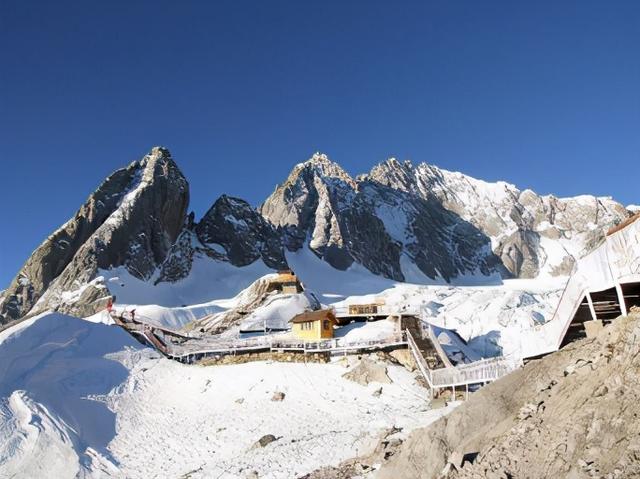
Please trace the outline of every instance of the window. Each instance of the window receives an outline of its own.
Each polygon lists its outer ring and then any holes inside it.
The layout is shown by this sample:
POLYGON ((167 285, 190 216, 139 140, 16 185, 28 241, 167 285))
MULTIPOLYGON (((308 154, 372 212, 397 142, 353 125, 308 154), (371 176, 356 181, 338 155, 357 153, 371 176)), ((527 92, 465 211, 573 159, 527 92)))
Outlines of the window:
POLYGON ((330 324, 329 320, 323 320, 323 327, 325 330, 329 330, 330 328, 330 324))
POLYGON ((313 328, 312 322, 306 321, 308 322, 305 322, 301 323, 301 330, 312 330, 313 328))

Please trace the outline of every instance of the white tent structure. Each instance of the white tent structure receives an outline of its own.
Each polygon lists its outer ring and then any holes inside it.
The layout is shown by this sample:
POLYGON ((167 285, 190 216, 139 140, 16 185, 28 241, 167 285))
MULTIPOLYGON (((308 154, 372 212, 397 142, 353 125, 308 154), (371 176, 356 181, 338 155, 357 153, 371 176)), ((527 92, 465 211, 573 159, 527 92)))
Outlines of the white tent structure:
POLYGON ((552 318, 522 338, 521 349, 523 358, 537 356, 557 350, 569 341, 584 336, 584 322, 592 320, 602 320, 605 324, 621 314, 625 316, 632 305, 640 306, 640 214, 637 214, 626 222, 608 232, 603 243, 577 262, 573 273, 568 281, 552 318))

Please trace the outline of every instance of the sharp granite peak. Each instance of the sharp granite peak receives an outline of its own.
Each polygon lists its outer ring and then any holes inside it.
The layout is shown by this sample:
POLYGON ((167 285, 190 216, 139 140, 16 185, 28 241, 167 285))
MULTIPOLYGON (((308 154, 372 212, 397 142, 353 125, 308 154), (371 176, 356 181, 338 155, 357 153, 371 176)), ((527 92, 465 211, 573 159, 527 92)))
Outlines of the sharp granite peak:
POLYGON ((162 262, 183 227, 189 200, 189 185, 166 148, 156 147, 142 159, 114 172, 89 197, 72 218, 53 233, 35 250, 5 292, 0 305, 0 324, 52 309, 73 312, 80 315, 90 314, 102 305, 99 300, 109 294, 102 284, 94 283, 98 270, 124 266, 137 278, 148 280, 162 262))
POLYGON ((438 282, 498 282, 500 278, 566 275, 571 271, 575 259, 602 239, 604 229, 627 218, 631 212, 610 198, 541 196, 503 182, 491 183, 422 163, 416 165, 391 158, 373 167, 370 172, 354 178, 324 154, 316 153, 310 159, 295 166, 285 181, 256 209, 241 199, 222 195, 197 223, 192 212, 188 216, 189 184, 166 148, 154 147, 148 155, 113 173, 98 187, 70 220, 53 233, 35 250, 0 299, 0 325, 47 310, 57 310, 85 317, 103 308, 110 294, 99 271, 123 267, 134 277, 153 284, 178 282, 189 276, 196 258, 244 267, 261 260, 269 269, 287 268, 287 254, 306 248, 336 269, 344 270, 357 263, 375 274, 395 280, 421 283, 438 282))

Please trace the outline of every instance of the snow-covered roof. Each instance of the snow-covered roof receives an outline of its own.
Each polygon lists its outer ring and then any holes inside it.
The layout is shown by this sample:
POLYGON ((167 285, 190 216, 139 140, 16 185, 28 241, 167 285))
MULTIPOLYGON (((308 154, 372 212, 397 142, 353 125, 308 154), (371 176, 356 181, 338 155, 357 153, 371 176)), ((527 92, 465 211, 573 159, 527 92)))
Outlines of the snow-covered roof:
POLYGON ((290 320, 291 323, 299 323, 329 319, 335 321, 335 315, 331 310, 327 309, 322 310, 306 312, 299 314, 290 320))

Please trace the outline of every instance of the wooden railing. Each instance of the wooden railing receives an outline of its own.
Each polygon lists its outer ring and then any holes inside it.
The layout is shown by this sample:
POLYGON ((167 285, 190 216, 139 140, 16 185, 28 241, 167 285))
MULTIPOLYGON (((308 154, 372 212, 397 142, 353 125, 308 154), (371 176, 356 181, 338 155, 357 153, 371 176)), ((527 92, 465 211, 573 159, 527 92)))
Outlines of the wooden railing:
POLYGON ((429 389, 433 392, 434 387, 430 369, 422 353, 418 347, 411 333, 407 330, 406 332, 407 342, 410 350, 415 360, 418 369, 429 386, 429 389))
MULTIPOLYGON (((264 336, 252 338, 209 341, 192 338, 180 344, 162 340, 157 336, 156 332, 163 332, 167 330, 137 319, 132 322, 123 323, 120 321, 116 322, 131 332, 142 336, 159 351, 171 358, 184 362, 191 362, 196 359, 218 355, 248 353, 254 351, 289 351, 307 353, 318 353, 323 352, 334 353, 382 349, 389 347, 408 345, 420 372, 425 379, 431 391, 435 388, 440 388, 493 381, 517 368, 520 364, 504 358, 490 358, 454 367, 448 367, 431 370, 409 330, 401 331, 380 339, 354 341, 343 338, 309 341, 292 338, 280 338, 272 336, 264 336)), ((439 345, 432 331, 430 338, 435 346, 439 345)))
POLYGON ((402 331, 381 339, 371 340, 351 341, 341 338, 313 341, 308 341, 297 339, 268 336, 239 340, 219 341, 215 342, 195 341, 191 344, 174 345, 170 346, 170 356, 179 360, 197 357, 203 357, 220 354, 235 354, 261 350, 276 351, 289 351, 307 353, 314 353, 325 352, 336 353, 359 350, 376 349, 381 349, 389 347, 406 345, 406 336, 402 331))
POLYGON ((442 388, 447 387, 484 383, 494 381, 517 369, 522 366, 522 361, 504 357, 497 357, 480 360, 470 363, 448 368, 444 368, 431 371, 432 379, 434 386, 442 388))
POLYGON ((409 347, 416 362, 418 369, 432 390, 435 388, 442 388, 484 383, 494 381, 518 368, 522 366, 522 361, 504 357, 489 358, 453 367, 448 367, 432 370, 430 369, 410 332, 407 330, 407 342, 409 347))

